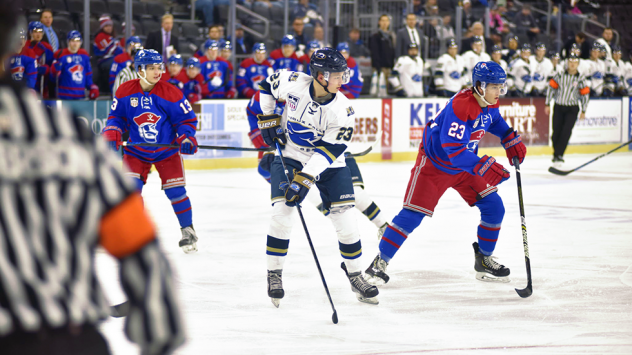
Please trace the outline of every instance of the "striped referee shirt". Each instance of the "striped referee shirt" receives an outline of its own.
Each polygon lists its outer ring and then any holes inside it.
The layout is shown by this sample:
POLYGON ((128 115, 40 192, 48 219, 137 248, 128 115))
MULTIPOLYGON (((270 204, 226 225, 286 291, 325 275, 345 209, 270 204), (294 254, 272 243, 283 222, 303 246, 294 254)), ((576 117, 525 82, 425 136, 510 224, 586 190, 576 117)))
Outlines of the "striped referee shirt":
POLYGON ((567 71, 555 74, 555 76, 550 80, 546 98, 547 107, 554 98, 556 105, 569 106, 580 106, 581 112, 585 113, 588 105, 590 89, 587 84, 586 78, 582 75, 578 73, 574 75, 570 75, 567 71))
POLYGON ((139 78, 136 71, 134 69, 134 65, 132 64, 121 70, 117 75, 115 79, 115 81, 113 85, 113 92, 112 90, 113 95, 115 94, 117 89, 121 85, 125 82, 130 80, 139 78))
POLYGON ((121 282, 130 304, 126 327, 127 336, 143 348, 143 353, 152 354, 175 348, 185 340, 178 306, 174 299, 174 286, 169 266, 156 241, 154 228, 143 210, 141 197, 135 190, 134 183, 124 176, 119 161, 101 137, 94 135, 84 123, 65 110, 47 111, 34 94, 10 81, 0 80, 0 338, 19 332, 36 332, 46 329, 66 329, 70 325, 76 326, 94 324, 109 315, 110 309, 95 273, 94 260, 95 248, 100 245, 119 260, 121 282))

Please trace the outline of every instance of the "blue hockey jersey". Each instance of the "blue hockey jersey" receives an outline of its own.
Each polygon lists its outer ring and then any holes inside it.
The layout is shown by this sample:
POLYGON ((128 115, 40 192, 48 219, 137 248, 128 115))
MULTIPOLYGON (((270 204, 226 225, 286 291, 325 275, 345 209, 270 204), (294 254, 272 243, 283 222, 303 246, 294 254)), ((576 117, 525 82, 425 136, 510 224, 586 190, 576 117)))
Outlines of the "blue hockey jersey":
POLYGON ((349 83, 341 86, 341 91, 347 98, 351 99, 358 98, 362 90, 363 85, 363 81, 359 67, 353 57, 349 57, 347 60, 347 64, 350 71, 350 78, 349 83))
POLYGON ((10 60, 10 64, 11 76, 14 81, 23 81, 27 87, 35 89, 38 71, 37 70, 37 62, 35 58, 35 55, 32 50, 25 46, 20 53, 13 55, 10 60))
POLYGON ((204 78, 204 84, 208 92, 205 96, 205 98, 218 99, 225 98, 227 92, 232 86, 232 76, 228 65, 225 61, 217 60, 212 61, 205 61, 202 65, 201 73, 204 78))
POLYGON ((256 63, 253 58, 248 58, 241 63, 237 76, 237 89, 241 98, 250 98, 255 95, 256 91, 259 90, 259 83, 264 80, 273 73, 272 67, 266 59, 260 64, 256 63))
POLYGON ((499 137, 504 137, 510 128, 499 113, 499 104, 481 108, 470 89, 464 89, 450 99, 442 110, 438 113, 436 117, 428 122, 423 133, 423 149, 435 167, 449 174, 454 175, 465 171, 475 176, 474 167, 479 161, 478 152, 478 144, 487 131, 499 137))
POLYGON ((56 51, 52 73, 54 81, 56 77, 58 85, 58 99, 75 100, 86 98, 85 89, 89 89, 93 85, 92 76, 92 70, 88 53, 83 49, 79 49, 77 53, 71 53, 67 48, 56 51))
MULTIPOLYGON (((111 130, 118 130, 122 134, 129 130, 129 137, 128 142, 135 143, 146 143, 175 144, 177 135, 185 134, 190 137, 195 136, 197 124, 197 118, 189 102, 179 89, 165 81, 159 81, 150 92, 143 92, 140 83, 140 79, 133 79, 122 84, 118 89, 114 97, 110 113, 104 131, 111 130)), ((163 160, 177 153, 179 149, 160 147, 135 147, 125 147, 125 154, 129 154, 143 161, 153 163, 163 160)))

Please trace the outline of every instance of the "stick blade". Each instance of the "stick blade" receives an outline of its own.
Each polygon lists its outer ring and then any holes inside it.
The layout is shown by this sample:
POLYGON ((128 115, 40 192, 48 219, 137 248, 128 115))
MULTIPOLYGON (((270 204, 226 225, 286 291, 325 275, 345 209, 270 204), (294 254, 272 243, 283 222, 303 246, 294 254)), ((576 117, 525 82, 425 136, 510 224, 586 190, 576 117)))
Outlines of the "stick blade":
POLYGON ((515 290, 521 298, 527 298, 531 296, 533 292, 532 285, 529 283, 527 287, 524 289, 518 289, 516 288, 515 290))
POLYGON ((553 167, 549 167, 548 171, 553 174, 563 176, 565 176, 572 172, 572 170, 570 171, 564 171, 557 169, 553 167))
POLYGON ((334 324, 338 324, 338 320, 337 311, 334 310, 334 312, 332 316, 332 321, 334 324))

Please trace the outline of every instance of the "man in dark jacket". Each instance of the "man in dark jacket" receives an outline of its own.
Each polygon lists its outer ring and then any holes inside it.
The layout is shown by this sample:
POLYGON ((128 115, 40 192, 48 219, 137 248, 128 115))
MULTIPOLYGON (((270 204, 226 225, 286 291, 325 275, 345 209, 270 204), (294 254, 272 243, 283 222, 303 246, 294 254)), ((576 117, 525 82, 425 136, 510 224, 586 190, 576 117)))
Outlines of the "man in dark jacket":
POLYGON ((394 34, 389 30, 390 26, 390 17, 385 14, 380 16, 378 24, 379 30, 370 37, 369 48, 370 49, 372 66, 374 71, 379 73, 383 73, 387 83, 395 61, 394 34))

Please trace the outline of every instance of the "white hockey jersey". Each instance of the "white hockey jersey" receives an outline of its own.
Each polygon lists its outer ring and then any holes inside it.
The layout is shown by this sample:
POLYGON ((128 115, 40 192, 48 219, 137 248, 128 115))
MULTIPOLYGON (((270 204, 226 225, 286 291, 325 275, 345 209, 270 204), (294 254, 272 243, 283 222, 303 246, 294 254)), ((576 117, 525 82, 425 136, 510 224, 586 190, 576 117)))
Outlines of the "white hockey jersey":
POLYGON ((491 57, 487 53, 483 51, 479 54, 477 54, 473 50, 469 50, 462 55, 466 72, 465 70, 466 81, 465 85, 471 85, 471 78, 472 70, 477 63, 482 62, 486 62, 491 61, 491 57))
POLYGON ((502 59, 501 58, 499 63, 498 63, 505 72, 506 74, 508 70, 508 65, 506 61, 502 59))
POLYGON ((269 76, 261 85, 260 102, 263 114, 274 114, 275 100, 284 100, 286 104, 282 119, 282 126, 288 139, 283 152, 285 158, 289 158, 302 162, 304 167, 302 171, 313 176, 317 176, 329 167, 335 168, 346 166, 344 153, 353 135, 355 123, 355 114, 350 100, 338 91, 328 102, 320 103, 315 100, 310 92, 310 88, 313 78, 307 74, 289 71, 281 71, 269 76))
POLYGON ((624 79, 626 74, 627 68, 625 61, 619 60, 618 62, 613 59, 605 59, 605 88, 607 88, 611 91, 614 92, 625 87, 624 79))
POLYGON ((535 60, 527 62, 521 58, 516 59, 509 64, 509 71, 507 77, 508 86, 510 90, 515 90, 525 94, 532 92, 534 75, 536 68, 535 60))
POLYGON ((606 68, 604 60, 598 59, 596 60, 586 60, 587 64, 587 71, 585 75, 587 79, 589 86, 591 90, 591 95, 597 96, 601 96, 604 88, 604 81, 606 68))
POLYGON ((543 57, 541 61, 537 61, 535 54, 530 57, 530 62, 535 63, 535 69, 533 75, 533 89, 541 93, 546 93, 547 89, 550 79, 554 76, 553 65, 549 58, 543 57))
POLYGON ((630 62, 626 62, 625 65, 624 84, 625 88, 627 91, 628 95, 632 95, 632 63, 630 62))
POLYGON ((453 92, 458 92, 466 82, 464 76, 465 67, 462 57, 458 55, 454 58, 447 53, 440 56, 435 67, 434 76, 435 85, 438 90, 445 90, 453 92))
POLYGON ((423 60, 418 56, 414 59, 409 56, 402 56, 398 58, 393 70, 400 74, 399 75, 400 82, 408 97, 423 97, 423 89, 422 76, 424 68, 423 60))

